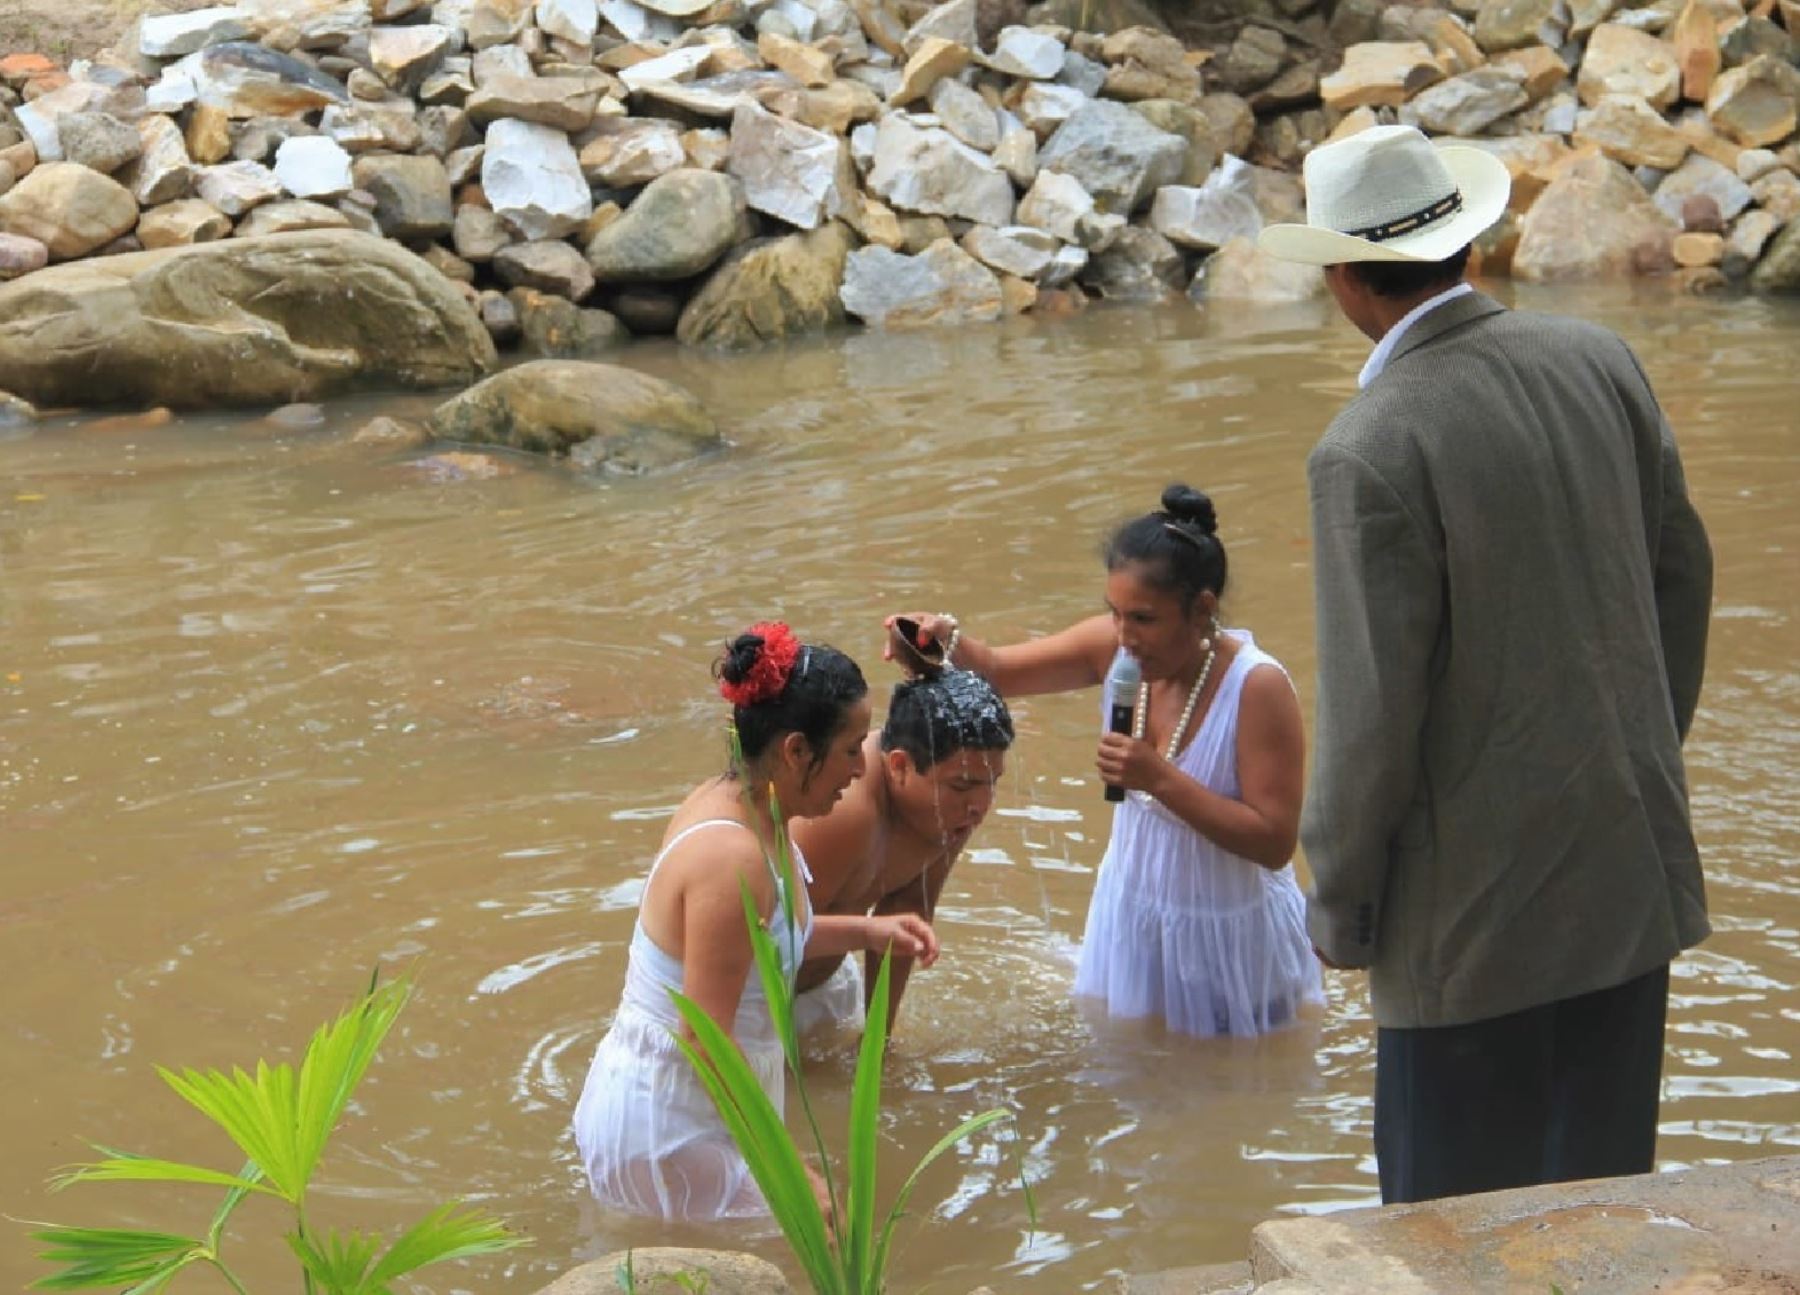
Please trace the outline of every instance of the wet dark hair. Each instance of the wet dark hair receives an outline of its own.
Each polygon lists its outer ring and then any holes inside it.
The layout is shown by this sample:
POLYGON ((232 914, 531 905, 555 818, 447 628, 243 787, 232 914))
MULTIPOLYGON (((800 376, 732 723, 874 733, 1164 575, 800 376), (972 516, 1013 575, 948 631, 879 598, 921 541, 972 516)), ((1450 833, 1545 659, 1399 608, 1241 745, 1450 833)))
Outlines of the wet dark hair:
POLYGON ((1366 287, 1380 297, 1395 299, 1407 298, 1431 290, 1444 291, 1462 280, 1470 254, 1470 246, 1465 246, 1448 258, 1433 262, 1353 262, 1348 265, 1350 273, 1366 287))
POLYGON ((1143 565, 1146 579, 1154 588, 1177 594, 1187 606, 1205 590, 1223 597, 1229 570, 1225 548, 1217 536, 1218 525, 1215 507, 1206 495, 1183 484, 1172 484, 1163 491, 1160 509, 1120 526, 1103 548, 1107 571, 1116 571, 1130 562, 1143 565))
POLYGON ((1004 701, 986 680, 969 671, 952 669, 905 681, 895 686, 881 735, 882 751, 903 750, 921 772, 963 750, 1004 751, 1014 742, 1014 725, 1004 701))
MULTIPOLYGON (((813 770, 821 766, 849 708, 867 695, 868 687, 860 668, 848 655, 825 645, 803 645, 780 692, 775 697, 733 707, 733 721, 744 760, 755 761, 785 734, 798 731, 806 740, 813 753, 813 770)), ((715 677, 728 684, 739 684, 748 679, 763 655, 764 637, 755 633, 743 633, 728 641, 714 669, 715 677)))

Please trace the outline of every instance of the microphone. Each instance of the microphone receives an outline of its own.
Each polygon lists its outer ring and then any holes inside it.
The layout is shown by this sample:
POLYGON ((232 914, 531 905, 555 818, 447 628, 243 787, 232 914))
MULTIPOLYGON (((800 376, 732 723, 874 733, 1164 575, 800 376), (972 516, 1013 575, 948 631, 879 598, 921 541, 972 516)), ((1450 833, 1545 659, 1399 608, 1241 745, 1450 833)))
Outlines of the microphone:
MULTIPOLYGON (((1136 700, 1142 677, 1139 665, 1129 653, 1119 652, 1106 678, 1106 686, 1110 707, 1107 732, 1128 735, 1132 732, 1136 700)), ((1125 798, 1124 787, 1108 783, 1105 788, 1105 800, 1109 802, 1122 802, 1125 798)))

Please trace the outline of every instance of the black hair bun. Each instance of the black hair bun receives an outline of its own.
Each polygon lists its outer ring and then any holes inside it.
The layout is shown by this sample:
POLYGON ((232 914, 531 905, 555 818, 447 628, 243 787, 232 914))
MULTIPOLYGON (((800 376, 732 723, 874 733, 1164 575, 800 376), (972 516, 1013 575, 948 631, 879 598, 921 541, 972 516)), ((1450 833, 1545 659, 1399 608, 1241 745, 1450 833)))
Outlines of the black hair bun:
POLYGON ((1165 489, 1161 497, 1162 510, 1177 521, 1193 524, 1206 536, 1216 536, 1218 528, 1216 509, 1208 496, 1184 484, 1172 484, 1165 489))
POLYGON ((764 644, 763 636, 745 632, 727 642, 724 655, 718 669, 718 677, 726 683, 739 684, 746 680, 762 655, 764 644))

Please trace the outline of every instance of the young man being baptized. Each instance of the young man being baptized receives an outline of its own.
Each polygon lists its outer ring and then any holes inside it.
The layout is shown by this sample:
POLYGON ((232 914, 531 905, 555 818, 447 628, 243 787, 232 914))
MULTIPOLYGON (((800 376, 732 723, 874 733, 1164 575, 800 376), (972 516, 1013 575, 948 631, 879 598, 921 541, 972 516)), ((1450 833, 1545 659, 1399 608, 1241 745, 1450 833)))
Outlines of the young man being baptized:
MULTIPOLYGON (((919 914, 929 922, 952 866, 991 808, 1015 729, 1005 703, 987 682, 971 672, 951 669, 911 678, 895 687, 883 728, 868 738, 864 750, 866 770, 825 817, 793 820, 791 833, 814 874, 808 892, 817 914, 919 914)), ((794 1023, 802 1035, 830 1021, 860 1027, 880 958, 870 957, 863 975, 852 957, 834 955, 805 961, 798 973, 794 1023)), ((895 955, 890 975, 889 1028, 893 1026, 913 960, 895 955)))

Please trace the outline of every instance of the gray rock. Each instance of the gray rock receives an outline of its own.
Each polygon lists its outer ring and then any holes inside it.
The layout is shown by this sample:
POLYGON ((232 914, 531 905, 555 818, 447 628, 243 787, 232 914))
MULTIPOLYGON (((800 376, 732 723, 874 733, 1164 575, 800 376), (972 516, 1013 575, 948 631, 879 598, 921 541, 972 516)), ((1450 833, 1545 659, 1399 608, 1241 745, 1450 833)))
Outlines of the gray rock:
POLYGON ((992 161, 1003 170, 1019 189, 1029 189, 1038 174, 1038 152, 1036 136, 1029 130, 1020 125, 1005 132, 992 154, 992 161))
POLYGON ((1081 282, 1095 289, 1106 299, 1149 304, 1169 300, 1186 287, 1185 263, 1179 251, 1162 235, 1141 226, 1128 226, 1118 232, 1103 250, 1094 255, 1080 277, 1081 282))
POLYGON ((1106 86, 1107 72, 1106 65, 1069 49, 1065 55, 1063 66, 1055 79, 1058 84, 1074 88, 1087 97, 1097 97, 1106 86))
POLYGON ((548 35, 585 47, 590 47, 598 30, 599 10, 596 0, 538 0, 536 11, 537 26, 548 35))
POLYGON ((988 67, 1005 75, 1033 80, 1053 80, 1062 70, 1067 51, 1063 43, 1052 36, 1021 26, 1010 26, 1001 30, 993 53, 983 59, 988 67))
POLYGON ((113 174, 141 155, 142 144, 138 131, 131 125, 103 112, 75 112, 62 116, 56 121, 60 148, 64 160, 88 167, 103 174, 113 174))
POLYGON ((997 227, 1013 223, 1015 196, 1010 179, 988 158, 939 128, 919 128, 901 114, 891 113, 882 119, 878 129, 873 166, 868 179, 869 188, 893 207, 908 211, 962 218, 997 227))
POLYGON ((639 284, 617 285, 605 295, 603 307, 618 319, 633 336, 667 336, 675 334, 687 298, 680 285, 639 284))
POLYGON ((448 104, 425 108, 417 117, 421 139, 420 150, 445 160, 470 137, 471 128, 468 116, 462 109, 448 104))
POLYGON ((185 197, 193 187, 194 171, 181 130, 168 118, 160 115, 149 115, 140 121, 137 128, 141 147, 140 157, 120 172, 119 180, 130 188, 141 207, 153 207, 185 197))
POLYGON ((1076 179, 1062 173, 1040 170, 1030 190, 1017 206, 1018 223, 1034 226, 1052 234, 1063 242, 1076 244, 1093 251, 1102 247, 1126 225, 1124 216, 1098 212, 1093 199, 1076 179))
POLYGON ((929 92, 929 104, 943 128, 962 142, 979 151, 991 153, 1000 143, 1000 129, 995 111, 981 95, 959 81, 947 78, 936 83, 929 92))
POLYGON ((472 120, 483 123, 504 119, 532 122, 565 132, 582 131, 593 122, 598 110, 599 92, 562 78, 499 76, 482 84, 464 105, 472 120))
POLYGON ((563 297, 528 288, 514 288, 507 293, 518 314, 522 352, 548 358, 571 359, 589 359, 618 348, 629 341, 629 334, 618 319, 604 310, 580 307, 563 297))
POLYGON ((242 11, 235 7, 211 7, 185 13, 145 15, 140 19, 137 37, 138 50, 145 57, 157 59, 174 59, 193 53, 208 45, 243 39, 252 33, 242 11))
POLYGON ((580 252, 566 242, 554 241, 509 245, 492 254, 492 264, 499 279, 509 287, 526 287, 553 294, 578 303, 590 295, 595 287, 594 273, 580 252))
POLYGON ((1159 130, 1125 105, 1107 100, 1091 100, 1060 126, 1038 155, 1040 168, 1075 176, 1103 211, 1127 215, 1143 204, 1156 189, 1177 180, 1184 169, 1188 147, 1186 139, 1159 130))
POLYGON ((727 171, 741 182, 747 205, 802 229, 816 229, 823 221, 839 215, 849 197, 840 184, 844 163, 839 137, 776 116, 757 105, 743 103, 733 115, 727 171))
POLYGON ((470 70, 474 88, 482 88, 495 81, 510 78, 529 80, 535 78, 536 72, 528 55, 518 45, 504 44, 483 49, 472 56, 470 70))
POLYGON ((922 16, 906 33, 903 43, 904 53, 910 57, 928 39, 934 37, 975 49, 979 43, 977 18, 978 14, 977 0, 947 0, 922 16))
POLYGON ((567 136, 548 127, 505 118, 489 126, 481 173, 482 186, 492 208, 525 240, 536 241, 565 236, 580 228, 593 211, 592 195, 567 136))
POLYGON ((272 171, 256 162, 234 162, 219 165, 198 168, 195 175, 194 189, 197 196, 222 213, 235 219, 244 215, 258 205, 279 199, 283 189, 272 171))
POLYGON ((385 236, 400 240, 436 239, 451 234, 454 212, 450 183, 441 160, 431 156, 403 156, 379 154, 357 158, 352 171, 355 187, 372 195, 376 201, 375 218, 385 236))
POLYGON ((410 153, 422 144, 422 135, 413 106, 403 101, 388 101, 380 104, 328 108, 321 117, 320 131, 354 154, 379 151, 410 153))
POLYGON ((1151 210, 1149 225, 1179 247, 1206 250, 1217 249, 1236 237, 1255 238, 1265 223, 1256 201, 1252 169, 1240 159, 1227 154, 1218 169, 1199 187, 1167 186, 1157 191, 1151 210))
POLYGON ((504 221, 492 211, 482 207, 466 206, 457 211, 453 222, 452 243, 458 256, 472 263, 486 262, 514 241, 504 221))
POLYGON ((1478 135, 1504 116, 1526 106, 1529 97, 1520 79, 1501 67, 1481 67, 1424 89, 1401 108, 1399 117, 1402 124, 1412 125, 1433 134, 1478 135))
POLYGON ((1031 83, 1020 98, 1016 110, 1019 117, 1040 139, 1046 139, 1075 114, 1093 100, 1081 90, 1072 86, 1038 83, 1031 83))
POLYGON ((350 228, 349 218, 336 209, 312 201, 294 200, 273 202, 256 208, 247 215, 234 232, 236 237, 259 237, 305 230, 350 228))
POLYGON ((1665 177, 1652 194, 1652 200, 1660 210, 1679 226, 1684 202, 1696 195, 1707 195, 1717 203, 1720 215, 1726 220, 1733 219, 1748 206, 1752 199, 1751 189, 1729 168, 1696 151, 1665 177))
POLYGON ((864 247, 850 254, 840 295, 844 308, 872 327, 894 329, 950 325, 998 319, 1004 307, 1001 285, 990 271, 949 240, 939 240, 917 256, 909 256, 880 247, 864 247))
POLYGON ((580 150, 579 159, 583 173, 591 183, 610 188, 635 188, 688 163, 678 125, 654 118, 601 117, 594 124, 592 135, 580 150))
POLYGON ((1009 226, 998 229, 977 225, 963 237, 961 244, 964 250, 991 269, 1023 279, 1036 279, 1048 269, 1060 245, 1055 237, 1033 226, 1009 226))
POLYGON ((758 103, 758 93, 796 87, 791 79, 777 72, 746 70, 728 73, 688 83, 665 81, 651 83, 634 95, 634 100, 705 118, 722 119, 731 118, 740 105, 758 103))
POLYGON ((234 118, 295 115, 334 105, 348 105, 349 97, 343 86, 304 61, 250 42, 226 42, 206 47, 182 62, 183 69, 196 85, 198 103, 217 108, 234 118))
POLYGON ((268 164, 279 147, 289 139, 315 137, 316 131, 302 120, 283 118, 255 118, 242 123, 234 123, 231 129, 233 159, 268 164))
POLYGON ((690 277, 715 263, 741 236, 745 215, 745 196, 741 184, 731 176, 709 171, 685 168, 663 175, 646 187, 619 218, 597 232, 587 246, 587 260, 601 282, 674 280, 690 277))
MULTIPOLYGON (((492 444, 556 456, 570 455, 583 446, 585 465, 610 471, 640 471, 669 466, 715 449, 720 443, 716 425, 698 399, 678 385, 634 370, 610 365, 543 359, 522 365, 489 379, 436 409, 429 420, 433 434, 441 439, 478 444, 492 444)), ((561 1295, 605 1289, 580 1276, 588 1264, 547 1287, 561 1295)), ((635 1274, 677 1271, 657 1264, 653 1252, 634 1251, 632 1261, 635 1274)), ((606 1269, 606 1280, 616 1282, 615 1267, 606 1269)))
POLYGON ((434 23, 399 27, 376 27, 368 35, 368 54, 373 70, 386 86, 401 95, 411 95, 417 92, 426 78, 438 69, 460 41, 460 33, 434 23))

